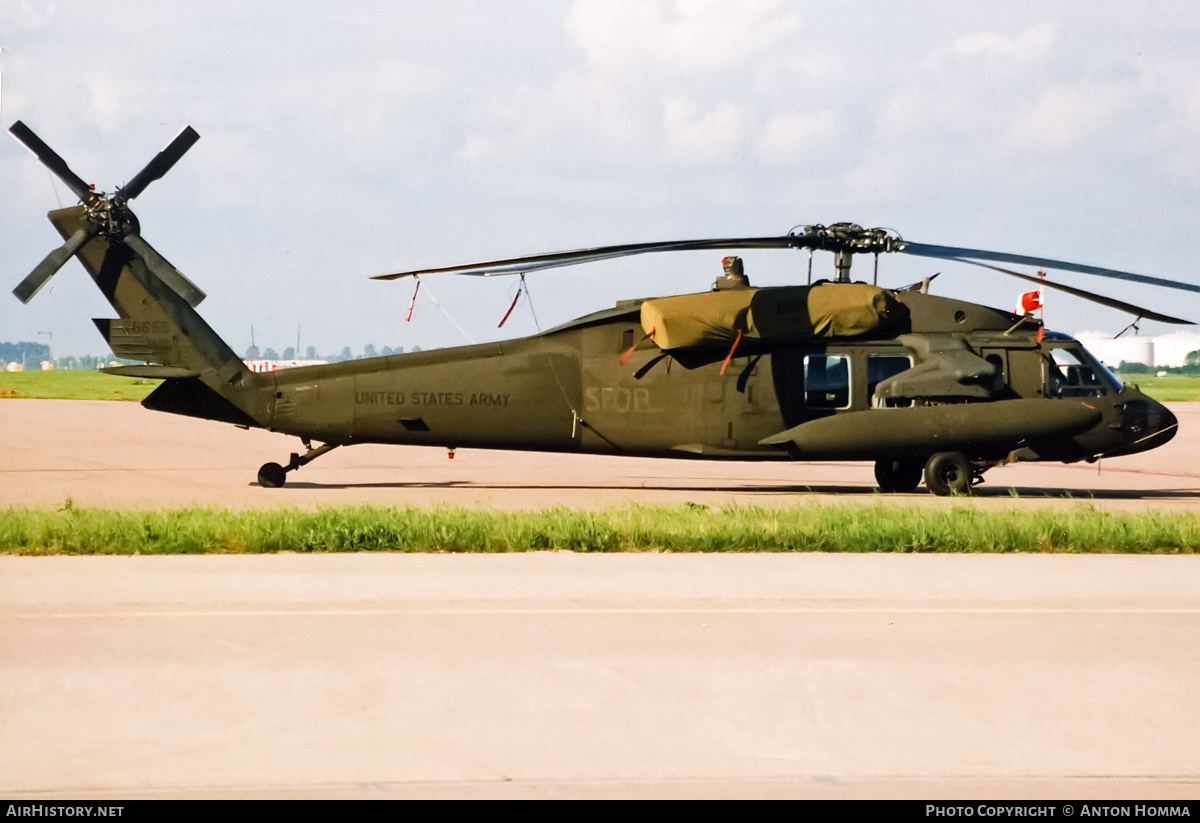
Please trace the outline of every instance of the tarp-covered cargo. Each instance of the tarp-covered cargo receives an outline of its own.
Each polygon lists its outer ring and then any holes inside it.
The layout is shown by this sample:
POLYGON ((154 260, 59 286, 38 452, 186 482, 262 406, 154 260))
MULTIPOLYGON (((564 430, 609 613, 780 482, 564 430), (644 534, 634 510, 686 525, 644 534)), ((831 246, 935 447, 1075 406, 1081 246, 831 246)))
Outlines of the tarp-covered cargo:
POLYGON ((888 308, 888 294, 882 288, 862 283, 824 283, 811 286, 735 289, 676 296, 643 301, 641 309, 641 323, 645 332, 664 350, 707 345, 731 345, 740 330, 743 338, 782 342, 818 338, 851 337, 869 333, 878 327, 888 308))

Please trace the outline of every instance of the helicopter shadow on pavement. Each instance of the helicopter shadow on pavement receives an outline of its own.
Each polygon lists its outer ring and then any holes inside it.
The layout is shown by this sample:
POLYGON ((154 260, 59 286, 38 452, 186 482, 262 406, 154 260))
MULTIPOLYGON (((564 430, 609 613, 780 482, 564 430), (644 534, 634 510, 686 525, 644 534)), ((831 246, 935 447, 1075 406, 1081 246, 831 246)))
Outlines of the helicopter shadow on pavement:
MULTIPOLYGON (((640 479, 625 483, 608 482, 596 483, 510 483, 474 482, 461 480, 404 482, 334 483, 293 482, 287 488, 313 490, 450 489, 500 491, 609 491, 776 495, 818 495, 856 499, 866 497, 901 500, 931 497, 923 489, 909 494, 881 494, 874 486, 820 484, 810 485, 722 484, 690 484, 650 483, 640 479)), ((1129 500, 1200 501, 1200 489, 1100 489, 1053 487, 997 486, 975 488, 970 496, 980 498, 1007 498, 1027 500, 1129 500)))
MULTIPOLYGON (((442 488, 450 489, 459 488, 465 489, 476 488, 507 488, 507 486, 480 486, 466 481, 453 480, 434 482, 389 482, 367 483, 336 483, 288 482, 287 488, 291 489, 324 490, 369 489, 442 488)), ((246 484, 251 487, 260 486, 256 481, 246 484)))
MULTIPOLYGON (((603 482, 599 483, 511 483, 477 482, 456 480, 435 482, 320 483, 308 482, 288 482, 287 488, 318 490, 446 488, 450 489, 503 491, 604 491, 736 493, 759 494, 813 494, 867 496, 878 494, 874 488, 864 486, 725 484, 658 484, 637 480, 626 483, 603 482)), ((258 486, 256 482, 248 486, 258 486)))

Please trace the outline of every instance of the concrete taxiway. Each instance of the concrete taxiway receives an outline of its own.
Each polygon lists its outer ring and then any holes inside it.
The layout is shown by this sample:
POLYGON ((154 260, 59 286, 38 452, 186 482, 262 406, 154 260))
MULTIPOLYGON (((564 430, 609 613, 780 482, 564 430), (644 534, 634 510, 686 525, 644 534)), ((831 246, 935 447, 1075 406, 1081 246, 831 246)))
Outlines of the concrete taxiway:
MULTIPOLYGON (((14 799, 176 797, 657 797, 1200 798, 1200 557, 1190 556, 528 554, 520 555, 398 555, 0 558, 0 794, 14 799)), ((252 480, 260 462, 285 460, 294 439, 148 412, 133 404, 0 400, 0 508, 31 506, 263 506, 355 503, 597 507, 629 501, 778 504, 878 502, 867 464, 751 464, 467 452, 360 446, 333 452, 295 475, 284 489, 260 489, 252 480)), ((1164 449, 1097 467, 1027 466, 998 468, 971 504, 918 494, 886 498, 906 505, 1073 506, 1180 509, 1200 503, 1200 409, 1180 404, 1181 435, 1164 449)))
MULTIPOLYGON (((780 505, 800 501, 844 502, 878 498, 870 463, 746 463, 461 450, 449 461, 445 449, 367 445, 337 449, 293 474, 283 489, 260 488, 255 480, 258 467, 265 462, 286 463, 290 452, 303 450, 295 437, 148 411, 131 402, 0 400, 0 506, 59 506, 69 497, 76 506, 122 507, 213 506, 242 508, 285 505, 309 508, 347 503, 424 506, 442 504, 507 508, 596 508, 628 502, 780 505)), ((1095 465, 1031 464, 994 468, 976 492, 979 506, 1009 505, 1014 497, 1061 501, 1085 499, 1114 508, 1187 508, 1200 504, 1200 404, 1171 404, 1180 422, 1180 434, 1164 448, 1095 465)), ((921 489, 917 493, 886 498, 922 505, 941 504, 921 489)))
POLYGON ((1200 557, 959 555, 581 555, 561 552, 518 555, 398 555, 0 558, 0 795, 7 797, 637 797, 1200 798, 1200 711, 1200 557))

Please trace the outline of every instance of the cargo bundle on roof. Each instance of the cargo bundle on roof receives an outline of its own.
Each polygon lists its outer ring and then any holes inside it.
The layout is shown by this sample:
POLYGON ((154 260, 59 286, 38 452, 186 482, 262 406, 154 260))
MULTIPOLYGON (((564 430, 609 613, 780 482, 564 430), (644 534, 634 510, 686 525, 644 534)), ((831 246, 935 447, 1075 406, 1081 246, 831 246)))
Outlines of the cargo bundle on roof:
POLYGON ((765 289, 749 288, 707 292, 646 300, 641 306, 641 323, 646 334, 652 337, 660 348, 667 350, 701 346, 728 346, 740 332, 743 338, 780 342, 822 338, 853 337, 869 333, 877 328, 887 313, 889 295, 884 289, 866 284, 827 284, 765 289))

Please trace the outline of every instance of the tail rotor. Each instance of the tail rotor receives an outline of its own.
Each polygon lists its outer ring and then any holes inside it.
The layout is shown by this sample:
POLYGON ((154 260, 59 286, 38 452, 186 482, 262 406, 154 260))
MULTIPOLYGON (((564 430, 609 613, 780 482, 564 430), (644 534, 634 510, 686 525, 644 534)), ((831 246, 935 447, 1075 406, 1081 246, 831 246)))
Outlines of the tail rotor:
POLYGON ((12 293, 23 303, 28 303, 61 267, 93 238, 100 236, 125 245, 142 259, 151 271, 194 308, 204 299, 205 293, 163 259, 141 238, 137 218, 128 207, 128 202, 138 196, 153 182, 163 177, 199 139, 199 134, 189 126, 178 135, 123 187, 118 187, 111 197, 87 183, 72 170, 65 161, 21 121, 17 121, 8 131, 28 149, 79 198, 86 215, 80 228, 69 237, 63 245, 53 250, 18 284, 12 293))

